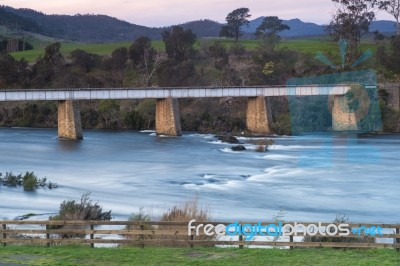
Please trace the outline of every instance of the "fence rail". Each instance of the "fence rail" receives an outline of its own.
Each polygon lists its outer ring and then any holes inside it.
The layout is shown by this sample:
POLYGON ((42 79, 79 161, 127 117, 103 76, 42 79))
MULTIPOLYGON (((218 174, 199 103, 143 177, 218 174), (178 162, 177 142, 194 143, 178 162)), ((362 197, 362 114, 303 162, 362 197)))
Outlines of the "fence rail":
MULTIPOLYGON (((237 246, 241 249, 245 246, 296 247, 322 247, 345 248, 393 248, 400 252, 400 224, 349 224, 349 228, 369 227, 373 226, 383 228, 385 232, 381 235, 369 235, 361 238, 358 234, 351 233, 347 236, 342 236, 338 234, 326 236, 329 242, 314 242, 294 241, 300 237, 304 237, 303 233, 283 239, 268 241, 268 237, 257 237, 251 241, 244 241, 242 236, 233 237, 228 235, 213 237, 206 236, 204 232, 195 236, 194 230, 188 236, 188 222, 162 222, 158 221, 142 222, 120 221, 74 221, 70 220, 50 221, 35 221, 25 220, 23 221, 0 221, 0 242, 4 247, 8 244, 33 244, 46 246, 68 244, 87 244, 93 247, 97 244, 131 245, 140 247, 151 246, 186 246, 190 247, 197 246, 237 246), (382 243, 377 243, 377 239, 387 239, 392 242, 382 243)), ((191 225, 208 224, 217 225, 222 224, 226 226, 233 223, 229 222, 196 222, 191 225)), ((312 224, 319 225, 319 223, 300 223, 306 226, 312 224)), ((242 224, 256 224, 253 222, 238 222, 242 224)), ((314 237, 321 237, 325 236, 318 232, 314 237)), ((263 222, 263 226, 277 222, 263 222)), ((322 227, 333 223, 321 223, 322 227)), ((284 223, 293 225, 296 223, 286 222, 284 223)))

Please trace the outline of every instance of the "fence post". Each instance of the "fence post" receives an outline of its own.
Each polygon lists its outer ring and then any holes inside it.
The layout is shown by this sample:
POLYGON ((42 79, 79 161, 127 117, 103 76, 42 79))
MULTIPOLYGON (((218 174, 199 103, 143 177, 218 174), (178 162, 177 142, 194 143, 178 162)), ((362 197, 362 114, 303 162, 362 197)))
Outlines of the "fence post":
MULTIPOLYGON (((143 241, 144 239, 144 235, 142 234, 140 234, 139 239, 143 241)), ((142 224, 140 224, 140 230, 144 230, 144 225, 142 224)), ((140 244, 140 248, 144 248, 144 244, 142 244, 144 243, 140 244)))
MULTIPOLYGON (((7 229, 6 224, 2 224, 2 229, 5 230, 7 229)), ((7 238, 7 234, 5 233, 3 233, 3 239, 6 239, 7 238)), ((7 245, 6 242, 3 242, 3 247, 5 247, 7 245)))
POLYGON ((294 243, 294 239, 293 235, 290 235, 289 238, 289 242, 291 243, 290 248, 290 250, 293 250, 294 248, 294 246, 292 246, 293 241, 294 243))
MULTIPOLYGON (((50 239, 50 235, 48 231, 50 229, 48 224, 46 224, 46 239, 49 240, 50 239)), ((51 242, 47 241, 46 246, 49 247, 50 247, 50 243, 51 242)))
MULTIPOLYGON (((243 240, 243 236, 241 235, 239 235, 239 241, 242 242, 243 240)), ((243 245, 239 245, 239 249, 243 249, 243 245)))
MULTIPOLYGON (((90 235, 90 239, 93 240, 94 238, 93 229, 94 231, 94 225, 92 224, 90 224, 90 229, 91 231, 90 235)), ((90 244, 91 248, 94 248, 94 243, 92 243, 90 244)))
MULTIPOLYGON (((191 234, 190 239, 192 242, 194 240, 194 236, 195 235, 191 234)), ((190 243, 190 248, 193 249, 193 243, 190 243)))
MULTIPOLYGON (((399 246, 400 242, 400 238, 398 235, 396 238, 396 244, 398 244, 399 246)), ((396 234, 398 234, 399 236, 400 232, 400 228, 396 228, 396 234)), ((396 251, 399 252, 400 252, 400 248, 396 248, 396 251)))

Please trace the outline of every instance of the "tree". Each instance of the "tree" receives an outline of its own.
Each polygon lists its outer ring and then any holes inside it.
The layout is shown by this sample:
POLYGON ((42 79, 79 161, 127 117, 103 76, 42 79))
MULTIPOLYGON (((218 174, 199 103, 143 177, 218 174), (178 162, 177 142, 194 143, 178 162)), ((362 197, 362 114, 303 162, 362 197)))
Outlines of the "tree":
POLYGON ((78 66, 83 72, 87 73, 89 72, 100 63, 100 56, 96 55, 97 54, 92 54, 80 49, 76 49, 71 52, 71 57, 73 65, 78 66))
POLYGON ((128 49, 124 47, 122 47, 115 50, 114 50, 111 56, 105 59, 103 64, 105 69, 106 70, 111 72, 114 82, 116 86, 122 86, 124 80, 125 66, 127 62, 128 56, 128 49))
POLYGON ((359 43, 363 35, 368 32, 371 21, 375 19, 375 13, 374 9, 378 4, 377 0, 332 0, 336 5, 337 9, 330 23, 327 28, 328 31, 335 40, 343 39, 347 39, 349 42, 350 57, 355 54, 359 43))
POLYGON ((61 43, 59 42, 55 42, 55 43, 48 45, 45 49, 44 61, 47 63, 55 65, 62 64, 65 62, 64 58, 61 52, 61 43))
POLYGON ((151 87, 151 81, 155 72, 160 65, 160 61, 156 51, 152 46, 150 38, 143 36, 135 40, 135 42, 130 46, 129 51, 129 59, 132 60, 133 64, 141 73, 144 79, 146 86, 151 87))
POLYGON ((379 47, 376 54, 377 62, 378 60, 379 64, 384 65, 390 72, 395 73, 400 73, 400 66, 398 63, 400 60, 400 36, 394 36, 391 41, 390 44, 390 53, 387 53, 386 50, 385 46, 379 47))
POLYGON ((104 128, 118 128, 118 125, 120 113, 120 107, 116 100, 102 100, 97 110, 99 112, 101 121, 102 121, 103 127, 104 128))
POLYGON ((396 22, 396 31, 397 35, 400 35, 400 0, 385 0, 380 2, 380 8, 384 10, 395 18, 396 22))
POLYGON ((157 71, 158 84, 159 86, 168 87, 191 86, 196 85, 196 72, 194 62, 191 60, 187 60, 182 62, 178 62, 172 58, 167 60, 163 61, 157 71))
POLYGON ((135 42, 130 46, 129 51, 129 57, 132 61, 135 66, 146 67, 147 65, 151 65, 154 61, 154 59, 156 52, 151 43, 151 39, 145 36, 142 36, 135 40, 135 42))
POLYGON ((257 28, 256 33, 257 36, 265 36, 263 35, 270 36, 274 36, 278 34, 280 32, 286 30, 290 30, 289 26, 283 23, 283 21, 276 16, 268 16, 263 19, 263 20, 260 26, 257 28))
POLYGON ((197 39, 196 35, 189 29, 185 31, 182 27, 176 26, 170 32, 166 31, 162 34, 163 40, 165 44, 165 48, 167 55, 169 59, 173 59, 179 62, 181 62, 191 58, 195 52, 193 46, 197 39))
POLYGON ((31 82, 33 87, 43 87, 50 86, 54 83, 63 78, 66 72, 65 69, 65 60, 61 52, 61 44, 58 42, 48 45, 45 49, 45 55, 39 58, 36 63, 32 68, 33 77, 31 82))
POLYGON ((229 64, 229 59, 228 54, 225 47, 219 42, 215 42, 209 47, 208 51, 211 56, 214 60, 214 64, 216 69, 221 70, 226 66, 229 64))
POLYGON ((5 53, 0 53, 0 88, 24 87, 28 87, 29 75, 28 62, 23 59, 19 60, 19 61, 10 55, 5 53))
POLYGON ((243 25, 247 25, 250 21, 248 20, 251 16, 249 13, 249 9, 247 8, 240 8, 233 11, 227 15, 226 19, 227 25, 223 26, 220 32, 220 36, 222 37, 226 37, 235 38, 236 41, 238 41, 241 34, 240 29, 243 25))

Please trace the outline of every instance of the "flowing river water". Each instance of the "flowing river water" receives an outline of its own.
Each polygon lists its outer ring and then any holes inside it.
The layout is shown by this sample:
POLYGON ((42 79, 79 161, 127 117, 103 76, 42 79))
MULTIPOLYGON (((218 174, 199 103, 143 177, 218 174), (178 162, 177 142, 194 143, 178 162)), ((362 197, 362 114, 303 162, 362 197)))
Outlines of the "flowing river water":
MULTIPOLYGON (((156 219, 164 210, 197 194, 201 203, 211 209, 214 220, 270 220, 283 209, 284 219, 290 221, 332 221, 337 214, 345 214, 354 222, 398 223, 400 218, 400 135, 361 136, 342 134, 319 134, 296 136, 273 137, 274 143, 265 154, 254 152, 255 145, 245 144, 249 151, 232 153, 230 144, 219 143, 213 135, 205 135, 186 132, 183 137, 174 138, 158 137, 152 132, 84 130, 84 141, 78 142, 58 141, 56 129, 46 129, 2 128, 0 132, 0 173, 11 171, 16 174, 33 171, 41 178, 46 177, 60 186, 56 189, 39 189, 35 192, 24 192, 22 188, 0 187, 0 219, 13 219, 24 214, 33 213, 44 219, 57 212, 61 201, 68 199, 78 199, 86 192, 91 192, 91 198, 102 206, 104 210, 112 210, 112 216, 116 219, 127 219, 132 212, 137 212, 141 206, 156 219)), ((246 143, 246 138, 238 138, 246 143)))

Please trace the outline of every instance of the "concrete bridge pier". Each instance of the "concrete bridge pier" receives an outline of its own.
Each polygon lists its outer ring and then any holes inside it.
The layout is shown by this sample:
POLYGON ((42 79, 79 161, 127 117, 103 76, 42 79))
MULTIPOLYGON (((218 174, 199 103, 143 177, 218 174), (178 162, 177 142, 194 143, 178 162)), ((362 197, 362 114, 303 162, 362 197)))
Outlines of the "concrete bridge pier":
POLYGON ((272 131, 270 131, 268 110, 266 104, 265 97, 261 96, 255 97, 249 97, 247 103, 247 114, 246 121, 247 129, 252 132, 258 134, 268 134, 272 131))
POLYGON ((83 138, 81 121, 80 112, 78 107, 75 102, 70 100, 64 101, 58 101, 58 138, 68 140, 82 140, 83 138))
POLYGON ((346 95, 335 95, 334 97, 332 111, 332 131, 357 131, 358 129, 356 112, 351 110, 350 110, 348 101, 346 95))
POLYGON ((181 125, 180 121, 179 106, 178 100, 174 98, 167 98, 163 99, 157 99, 156 106, 156 131, 157 135, 180 136, 182 135, 181 125))

